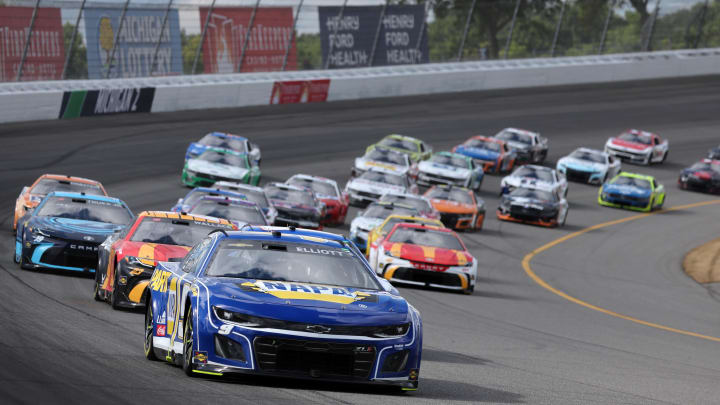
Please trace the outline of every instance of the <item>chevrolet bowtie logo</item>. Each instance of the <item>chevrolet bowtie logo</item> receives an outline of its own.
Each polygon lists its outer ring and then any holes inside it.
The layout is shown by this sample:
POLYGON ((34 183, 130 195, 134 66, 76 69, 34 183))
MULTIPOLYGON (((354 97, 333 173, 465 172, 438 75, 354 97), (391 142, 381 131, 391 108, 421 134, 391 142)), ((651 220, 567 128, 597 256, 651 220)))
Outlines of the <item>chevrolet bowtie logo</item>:
POLYGON ((321 325, 307 325, 306 327, 306 331, 313 333, 317 333, 322 334, 328 333, 332 330, 330 329, 332 328, 321 325))

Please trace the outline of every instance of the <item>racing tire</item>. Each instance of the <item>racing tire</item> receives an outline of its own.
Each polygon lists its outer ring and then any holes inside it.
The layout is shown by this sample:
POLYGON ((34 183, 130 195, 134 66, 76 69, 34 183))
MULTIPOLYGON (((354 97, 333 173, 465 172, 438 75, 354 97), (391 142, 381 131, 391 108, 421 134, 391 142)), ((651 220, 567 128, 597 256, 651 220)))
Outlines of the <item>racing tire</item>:
MULTIPOLYGON (((192 306, 188 306, 188 310, 185 319, 183 331, 183 344, 182 367, 186 375, 190 377, 194 377, 194 367, 192 363, 193 341, 194 343, 193 318, 193 310, 192 306)), ((151 307, 151 304, 146 306, 151 307)))
POLYGON ((117 310, 121 308, 119 301, 119 294, 117 294, 118 290, 117 269, 117 265, 116 267, 116 273, 114 277, 113 284, 113 290, 110 294, 110 303, 112 308, 117 310))
POLYGON ((462 293, 465 295, 472 295, 474 292, 474 285, 471 285, 470 287, 464 290, 462 290, 462 293))
POLYGON ((155 353, 154 342, 153 344, 154 334, 154 321, 153 323, 154 316, 152 308, 152 305, 149 301, 148 303, 145 315, 145 328, 144 351, 146 359, 152 361, 158 361, 159 359, 155 353))
POLYGON ((95 281, 94 284, 94 290, 93 299, 100 302, 105 301, 103 297, 100 296, 100 286, 96 279, 95 281))
POLYGON ((668 153, 670 152, 668 151, 666 151, 663 156, 660 162, 660 163, 664 163, 666 161, 668 153))
POLYGON ((563 227, 565 225, 568 213, 566 212, 562 219, 562 221, 558 221, 557 226, 558 227, 563 227))

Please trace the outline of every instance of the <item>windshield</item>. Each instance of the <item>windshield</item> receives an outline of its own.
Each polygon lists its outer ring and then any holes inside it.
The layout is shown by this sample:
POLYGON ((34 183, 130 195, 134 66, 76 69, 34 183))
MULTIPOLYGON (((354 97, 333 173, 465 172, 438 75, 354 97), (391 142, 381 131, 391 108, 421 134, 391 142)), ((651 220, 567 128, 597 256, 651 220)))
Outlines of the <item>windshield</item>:
POLYGON ((99 195, 101 196, 106 195, 98 184, 90 184, 77 182, 73 182, 65 180, 58 180, 47 178, 40 180, 30 191, 31 194, 41 195, 43 196, 53 191, 66 192, 74 192, 79 193, 83 192, 89 195, 99 195))
POLYGON ((391 150, 375 148, 367 154, 366 154, 365 158, 371 161, 374 161, 402 166, 407 166, 408 164, 406 155, 391 150))
POLYGON ((546 201, 555 202, 556 200, 553 193, 547 191, 535 189, 522 188, 518 188, 513 191, 509 194, 512 197, 516 197, 546 201))
POLYGON ((138 226, 129 241, 185 246, 193 246, 205 237, 214 229, 233 229, 229 226, 204 221, 184 220, 168 218, 158 218, 149 216, 144 218, 138 226))
POLYGON ((246 141, 235 138, 229 137, 223 137, 217 136, 210 134, 206 134, 199 142, 200 144, 212 147, 234 150, 240 152, 247 152, 245 142, 246 141))
POLYGON ((315 202, 313 197, 312 192, 304 190, 298 190, 282 188, 274 186, 271 186, 266 189, 267 195, 271 200, 277 200, 286 201, 295 204, 310 206, 315 206, 315 202))
POLYGON ((248 168, 247 162, 244 155, 241 156, 228 153, 223 153, 211 150, 209 150, 202 153, 198 158, 198 159, 214 163, 244 168, 248 168))
POLYGON ((129 210, 123 205, 117 203, 90 199, 61 197, 51 197, 45 201, 40 209, 35 215, 39 216, 56 217, 101 222, 121 225, 128 224, 132 221, 133 217, 129 210))
POLYGON ((310 179, 300 178, 293 178, 288 181, 288 184, 298 187, 302 188, 306 188, 312 190, 317 195, 332 197, 338 197, 338 192, 336 188, 333 184, 322 181, 318 181, 310 179))
POLYGON ((387 147, 400 149, 408 151, 413 153, 419 150, 418 144, 414 142, 407 140, 385 137, 379 144, 379 145, 387 147))
POLYGON ((231 186, 219 185, 216 183, 214 187, 220 190, 233 192, 241 194, 245 196, 248 201, 254 202, 262 209, 266 209, 269 205, 264 190, 258 190, 248 189, 231 186))
MULTIPOLYGON (((182 203, 185 206, 193 206, 205 196, 226 196, 219 193, 204 191, 197 191, 193 190, 186 196, 182 203)), ((241 198, 241 195, 235 196, 230 195, 227 197, 234 197, 241 198)))
POLYGON ((374 171, 368 171, 364 173, 358 178, 365 180, 375 182, 384 183, 392 185, 405 187, 406 185, 404 178, 398 175, 391 174, 374 171))
POLYGON ((442 227, 443 225, 435 220, 421 218, 407 219, 394 217, 396 218, 390 218, 385 224, 381 230, 382 234, 389 232, 393 228, 395 224, 402 223, 417 223, 429 225, 434 226, 442 227))
POLYGON ((576 150, 569 156, 575 159, 588 161, 594 163, 599 163, 604 164, 606 163, 606 159, 604 155, 598 152, 593 153, 593 152, 584 151, 576 150))
POLYGON ((257 207, 238 204, 234 204, 221 201, 200 201, 190 212, 191 214, 202 215, 230 220, 243 222, 255 225, 267 225, 265 218, 261 211, 257 207))
POLYGON ((399 203, 411 206, 416 209, 420 212, 425 212, 432 211, 432 207, 429 201, 425 199, 421 198, 388 194, 383 196, 380 200, 382 202, 390 202, 399 203))
POLYGON ((701 162, 697 162, 690 167, 689 170, 696 171, 712 171, 719 172, 720 174, 720 164, 716 163, 701 162))
POLYGON ((373 203, 365 210, 363 216, 365 217, 385 219, 390 215, 394 215, 413 216, 418 215, 417 210, 413 208, 398 206, 384 205, 373 203))
POLYGON ((496 152, 501 152, 501 144, 497 142, 488 141, 479 139, 471 139, 464 144, 466 147, 473 148, 488 150, 496 152))
POLYGON ((465 169, 469 168, 469 165, 466 159, 460 157, 448 155, 444 155, 436 154, 431 157, 430 161, 435 163, 457 167, 465 169))
POLYGON ((376 290, 380 289, 375 277, 366 269, 361 259, 344 247, 330 247, 323 245, 314 245, 276 242, 264 243, 257 241, 225 239, 221 241, 206 272, 206 276, 243 278, 272 281, 295 282, 376 290))
POLYGON ((457 202, 461 204, 474 204, 473 199, 469 192, 464 190, 458 189, 448 189, 435 187, 427 192, 425 196, 430 199, 447 200, 457 202))
POLYGON ((403 226, 396 229, 390 236, 387 241, 397 243, 406 243, 416 245, 441 248, 456 250, 465 250, 461 242, 457 236, 450 232, 445 232, 427 229, 407 227, 403 226))
POLYGON ((534 179, 540 180, 545 182, 554 183, 554 179, 552 171, 548 169, 549 170, 538 169, 525 166, 518 169, 516 171, 513 175, 519 177, 534 179))
POLYGON ((624 176, 619 176, 610 183, 614 185, 627 186, 632 186, 645 189, 651 189, 650 181, 643 179, 624 176))
POLYGON ((646 145, 651 145, 651 138, 649 135, 637 134, 627 132, 622 134, 618 138, 625 141, 629 142, 638 143, 646 145))
POLYGON ((497 134, 495 138, 501 139, 506 141, 517 142, 526 144, 531 145, 532 143, 532 137, 531 135, 508 130, 504 130, 497 134))

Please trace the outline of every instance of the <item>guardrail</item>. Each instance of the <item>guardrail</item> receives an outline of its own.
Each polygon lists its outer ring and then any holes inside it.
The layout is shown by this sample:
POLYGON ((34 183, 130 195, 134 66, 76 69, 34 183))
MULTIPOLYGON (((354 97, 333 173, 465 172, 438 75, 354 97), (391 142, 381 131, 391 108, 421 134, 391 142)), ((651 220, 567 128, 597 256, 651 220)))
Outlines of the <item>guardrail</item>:
POLYGON ((158 112, 265 105, 276 103, 316 102, 514 88, 623 81, 718 74, 720 70, 720 48, 574 57, 452 63, 315 71, 202 75, 129 79, 0 83, 0 122, 42 120, 128 112, 158 112))

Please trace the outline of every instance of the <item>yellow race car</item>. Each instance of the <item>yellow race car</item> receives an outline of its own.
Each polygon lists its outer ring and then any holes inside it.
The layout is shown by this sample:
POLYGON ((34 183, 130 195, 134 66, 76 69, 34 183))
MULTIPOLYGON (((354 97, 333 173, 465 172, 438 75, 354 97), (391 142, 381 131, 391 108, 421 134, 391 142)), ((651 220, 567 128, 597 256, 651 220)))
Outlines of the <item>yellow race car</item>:
POLYGON ((377 248, 389 231, 393 229, 394 225, 401 223, 422 224, 440 227, 444 227, 443 223, 440 220, 420 217, 397 215, 390 215, 379 225, 370 231, 368 234, 366 253, 369 263, 374 270, 377 259, 377 248))

